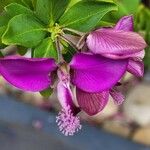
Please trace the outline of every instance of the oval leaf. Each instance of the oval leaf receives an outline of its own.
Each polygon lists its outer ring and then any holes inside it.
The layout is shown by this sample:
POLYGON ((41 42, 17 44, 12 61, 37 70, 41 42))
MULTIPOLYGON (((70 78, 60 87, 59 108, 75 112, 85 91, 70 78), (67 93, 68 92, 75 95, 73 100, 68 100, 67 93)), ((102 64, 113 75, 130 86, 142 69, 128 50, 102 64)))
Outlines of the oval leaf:
POLYGON ((5 6, 7 6, 9 4, 14 2, 22 4, 21 0, 0 0, 0 13, 3 12, 5 6))
POLYGON ((33 5, 32 0, 21 0, 24 5, 32 9, 33 9, 33 5))
POLYGON ((46 32, 44 28, 38 21, 35 17, 27 15, 22 14, 17 16, 16 16, 9 21, 8 27, 2 38, 2 42, 7 45, 18 45, 26 47, 34 47, 38 45, 44 38, 46 34, 46 32))
POLYGON ((8 5, 5 7, 5 10, 7 13, 8 14, 12 17, 13 17, 20 14, 31 14, 32 16, 33 12, 31 10, 24 6, 16 3, 12 3, 8 5))
POLYGON ((117 6, 113 3, 98 1, 81 1, 72 6, 60 19, 60 23, 62 26, 63 27, 67 27, 75 29, 80 31, 85 32, 89 31, 94 28, 104 15, 110 11, 115 10, 117 10, 117 6))
POLYGON ((55 59, 56 61, 57 59, 57 51, 55 45, 52 41, 51 38, 47 38, 43 40, 40 45, 35 48, 34 53, 34 57, 41 58, 49 58, 50 57, 55 59))
POLYGON ((1 28, 0 26, 0 47, 2 47, 3 46, 1 36, 2 38, 2 36, 6 29, 6 26, 2 26, 1 28))
POLYGON ((70 1, 71 0, 43 0, 45 1, 41 0, 37 0, 36 7, 36 13, 37 15, 41 20, 42 21, 46 24, 51 24, 52 26, 55 22, 56 21, 57 21, 64 12, 66 9, 70 1))
POLYGON ((0 27, 8 24, 9 19, 10 21, 10 16, 4 11, 0 16, 0 27))

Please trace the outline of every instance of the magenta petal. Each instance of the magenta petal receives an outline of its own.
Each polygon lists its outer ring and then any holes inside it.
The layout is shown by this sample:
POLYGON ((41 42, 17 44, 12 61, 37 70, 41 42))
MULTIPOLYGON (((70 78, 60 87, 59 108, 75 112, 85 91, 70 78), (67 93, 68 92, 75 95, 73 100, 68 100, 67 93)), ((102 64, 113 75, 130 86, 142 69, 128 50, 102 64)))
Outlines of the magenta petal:
POLYGON ((122 104, 125 99, 124 95, 119 91, 115 90, 117 89, 112 89, 111 91, 110 89, 110 94, 112 97, 115 103, 115 104, 120 105, 122 104))
POLYGON ((143 59, 145 55, 145 51, 143 49, 142 51, 130 54, 121 55, 107 54, 102 54, 103 56, 111 59, 119 59, 132 58, 136 58, 143 59))
POLYGON ((64 109, 68 107, 66 106, 73 106, 73 96, 70 88, 69 85, 64 84, 62 81, 59 81, 58 85, 57 86, 57 93, 58 99, 61 105, 64 109))
POLYGON ((144 73, 144 65, 142 61, 140 60, 130 59, 129 62, 127 69, 128 71, 129 72, 138 77, 142 77, 144 73))
POLYGON ((87 54, 79 53, 75 55, 74 56, 70 64, 70 66, 72 70, 72 74, 71 79, 72 83, 78 87, 79 88, 87 92, 98 92, 110 89, 113 86, 119 81, 124 74, 126 70, 128 63, 128 59, 117 60, 113 60, 108 58, 103 57, 99 55, 93 55, 87 54))
POLYGON ((57 96, 60 103, 63 108, 63 109, 67 111, 69 106, 69 109, 71 109, 72 113, 75 115, 80 111, 79 108, 77 108, 74 104, 73 99, 73 95, 68 82, 68 84, 65 84, 61 81, 59 81, 57 85, 57 96))
POLYGON ((129 31, 133 31, 133 16, 125 16, 121 18, 118 22, 114 28, 116 30, 120 30, 129 31))
POLYGON ((79 105, 81 109, 85 111, 88 115, 94 115, 98 113, 103 110, 107 103, 109 98, 109 93, 108 91, 95 93, 91 93, 85 92, 81 90, 78 88, 77 87, 76 92, 77 100, 79 105))
POLYGON ((40 91, 50 86, 51 84, 51 79, 50 75, 52 71, 56 69, 56 67, 55 63, 53 59, 35 59, 37 58, 32 59, 21 57, 20 57, 16 57, 1 58, 0 61, 0 74, 10 83, 16 87, 26 91, 31 91, 35 92, 36 91, 40 91))
POLYGON ((82 126, 81 126, 79 117, 75 115, 81 110, 79 108, 75 107, 75 105, 73 103, 73 96, 69 85, 69 81, 68 84, 67 84, 60 80, 57 86, 57 94, 59 101, 63 108, 62 109, 59 113, 57 117, 56 116, 56 121, 59 127, 59 130, 64 134, 67 136, 70 135, 72 135, 80 129, 81 129, 82 126))
POLYGON ((145 50, 143 50, 139 52, 134 54, 135 55, 131 57, 133 57, 141 59, 143 59, 145 55, 145 50))
POLYGON ((143 38, 138 34, 134 32, 128 32, 120 30, 106 29, 102 28, 104 29, 100 29, 93 32, 87 37, 87 44, 90 51, 96 54, 106 54, 123 55, 132 54, 138 52, 142 50, 146 47, 146 44, 143 38))

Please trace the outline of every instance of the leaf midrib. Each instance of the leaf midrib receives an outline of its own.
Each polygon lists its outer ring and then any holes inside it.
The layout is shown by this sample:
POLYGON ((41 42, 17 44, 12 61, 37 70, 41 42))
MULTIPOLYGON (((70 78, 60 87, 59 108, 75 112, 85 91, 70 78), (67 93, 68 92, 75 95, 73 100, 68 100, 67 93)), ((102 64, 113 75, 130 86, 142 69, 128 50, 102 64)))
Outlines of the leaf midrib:
MULTIPOLYGON (((95 13, 91 15, 88 15, 87 17, 80 19, 79 19, 75 21, 73 21, 70 23, 62 25, 62 27, 64 27, 68 26, 72 24, 74 24, 81 21, 93 16, 99 13, 103 13, 103 12, 107 11, 105 12, 109 11, 110 9, 109 9, 106 11, 106 10, 99 12, 95 13)), ((112 8, 111 11, 112 9, 113 11, 113 6, 112 8)), ((114 7, 115 7, 115 6, 114 5, 114 7)), ((115 11, 115 8, 114 9, 115 11)))
POLYGON ((47 55, 49 51, 49 49, 51 45, 50 41, 46 49, 46 54, 45 52, 44 57, 47 57, 47 55))

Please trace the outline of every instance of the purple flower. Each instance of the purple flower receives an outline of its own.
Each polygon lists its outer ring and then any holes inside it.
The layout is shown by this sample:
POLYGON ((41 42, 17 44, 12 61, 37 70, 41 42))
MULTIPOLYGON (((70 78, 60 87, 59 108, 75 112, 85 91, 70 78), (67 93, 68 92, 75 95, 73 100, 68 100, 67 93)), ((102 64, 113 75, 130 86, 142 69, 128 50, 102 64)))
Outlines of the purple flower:
POLYGON ((129 72, 137 76, 143 76, 144 70, 144 66, 142 62, 142 58, 144 57, 144 49, 146 46, 146 44, 143 38, 138 34, 134 32, 133 31, 133 20, 132 16, 126 16, 122 18, 121 18, 114 28, 102 28, 95 31, 91 32, 87 38, 87 44, 90 51, 95 54, 99 54, 112 59, 124 59, 129 58, 129 63, 127 69, 129 72))
POLYGON ((49 58, 38 59, 34 58, 31 59, 22 57, 8 57, 0 59, 0 74, 10 83, 16 87, 23 90, 28 91, 34 91, 32 92, 40 91, 47 88, 52 85, 52 72, 57 70, 59 81, 58 79, 57 89, 58 97, 59 101, 62 106, 62 111, 58 114, 57 120, 60 130, 66 135, 73 135, 74 132, 81 128, 79 119, 76 115, 81 109, 90 115, 94 115, 101 111, 106 105, 108 101, 109 93, 109 89, 115 85, 121 78, 125 72, 128 64, 128 59, 120 60, 114 60, 98 55, 79 53, 74 55, 69 65, 63 64, 58 67, 55 63, 53 59, 49 58), (72 91, 72 87, 76 87, 76 96, 74 96, 72 91), (76 98, 80 109, 75 105, 76 98))
POLYGON ((128 63, 128 59, 121 60, 121 59, 116 61, 112 59, 106 58, 100 55, 84 54, 76 54, 73 58, 70 64, 71 69, 73 69, 71 78, 71 82, 75 85, 76 85, 76 95, 79 106, 87 113, 90 115, 94 115, 101 111, 106 105, 108 101, 109 93, 113 86, 114 87, 124 74, 126 70, 128 63))
POLYGON ((146 44, 142 37, 135 33, 131 31, 133 27, 132 20, 132 16, 122 18, 116 26, 112 29, 105 28, 99 29, 91 33, 87 38, 87 44, 91 53, 79 53, 75 54, 69 64, 63 63, 56 65, 54 60, 50 58, 45 58, 41 59, 31 58, 31 59, 20 57, 8 57, 0 59, 0 73, 8 82, 17 87, 23 90, 30 91, 34 92, 43 90, 53 85, 54 82, 57 82, 56 86, 58 99, 62 107, 62 109, 56 118, 60 131, 66 135, 72 135, 81 128, 79 117, 77 115, 81 110, 85 111, 88 115, 94 115, 103 110, 107 103, 109 98, 109 93, 112 96, 117 104, 121 104, 125 97, 117 90, 118 83, 127 70, 132 73, 136 75, 143 75, 143 64, 141 60, 144 54, 143 48, 145 48, 146 44), (57 70, 58 80, 52 80, 52 74, 57 70))

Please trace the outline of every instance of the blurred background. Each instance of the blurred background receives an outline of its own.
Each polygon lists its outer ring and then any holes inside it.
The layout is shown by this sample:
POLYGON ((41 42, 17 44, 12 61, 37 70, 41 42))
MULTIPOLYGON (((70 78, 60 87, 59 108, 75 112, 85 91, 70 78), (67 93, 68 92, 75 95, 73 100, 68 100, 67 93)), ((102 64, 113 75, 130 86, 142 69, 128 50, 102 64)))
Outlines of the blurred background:
MULTIPOLYGON (((116 106, 110 98, 109 104, 107 106, 102 112, 95 116, 90 117, 83 112, 79 113, 83 123, 83 129, 73 137, 65 137, 59 132, 55 122, 55 117, 59 110, 60 106, 54 93, 50 98, 43 98, 41 94, 46 97, 47 93, 30 93, 21 91, 11 86, 0 77, 0 150, 72 150, 113 150, 150 150, 150 45, 150 0, 113 0, 118 4, 119 8, 118 12, 113 12, 106 15, 100 23, 100 26, 105 25, 113 25, 121 16, 133 14, 135 31, 142 35, 145 39, 148 45, 146 49, 146 55, 144 60, 145 66, 145 71, 144 78, 134 78, 131 74, 127 73, 122 81, 123 83, 121 90, 125 95, 126 99, 122 106, 116 106)), ((5 53, 13 52, 16 47, 10 47, 5 49, 5 53)), ((0 1, 0 8, 4 5, 3 1, 0 1)), ((80 0, 72 0, 72 4, 78 1, 80 0)))

